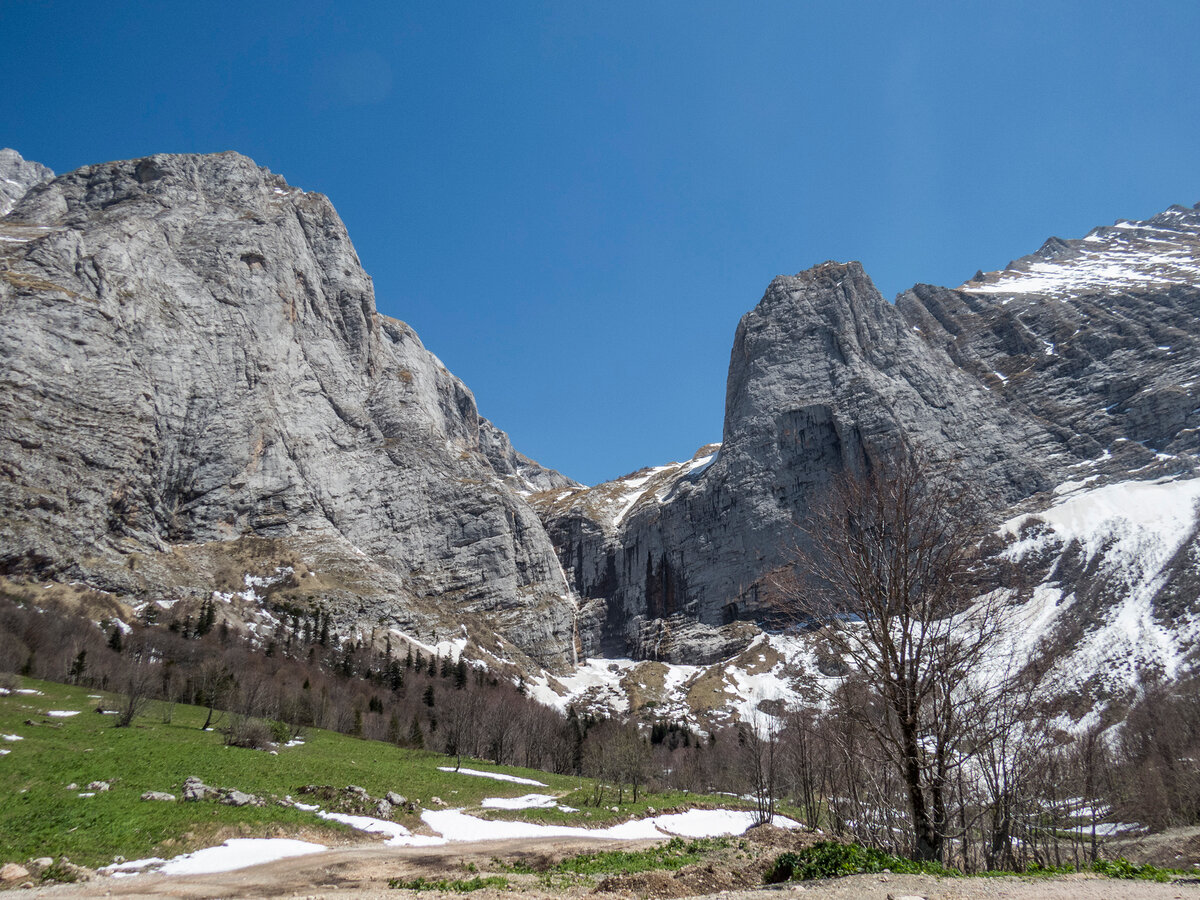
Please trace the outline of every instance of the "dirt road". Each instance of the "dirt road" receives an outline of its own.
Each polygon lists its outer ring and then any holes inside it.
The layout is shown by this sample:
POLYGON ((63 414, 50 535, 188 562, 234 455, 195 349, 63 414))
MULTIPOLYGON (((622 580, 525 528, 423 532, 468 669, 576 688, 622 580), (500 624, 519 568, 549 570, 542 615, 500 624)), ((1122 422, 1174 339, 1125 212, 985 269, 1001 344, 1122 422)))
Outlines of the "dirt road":
MULTIPOLYGON (((142 875, 130 878, 100 878, 84 884, 55 886, 22 891, 17 896, 56 898, 106 897, 121 898, 391 898, 415 896, 414 892, 388 888, 389 878, 466 878, 503 872, 510 883, 508 890, 486 889, 466 895, 421 891, 419 896, 432 900, 447 896, 477 900, 511 900, 515 893, 528 900, 579 898, 597 892, 594 883, 549 883, 539 875, 515 875, 508 871, 517 861, 539 870, 568 855, 606 849, 632 849, 657 842, 600 841, 565 839, 556 841, 510 840, 416 848, 385 847, 380 844, 348 847, 310 856, 287 859, 233 872, 199 876, 142 875)), ((874 875, 765 888, 717 890, 729 884, 730 871, 716 871, 711 864, 698 864, 687 876, 687 885, 703 885, 708 874, 713 890, 688 890, 681 873, 653 872, 627 877, 606 896, 661 898, 706 895, 728 900, 879 900, 913 897, 939 900, 1200 900, 1200 882, 1165 884, 1113 880, 1081 875, 1050 879, 988 878, 942 879, 918 876, 874 875)))

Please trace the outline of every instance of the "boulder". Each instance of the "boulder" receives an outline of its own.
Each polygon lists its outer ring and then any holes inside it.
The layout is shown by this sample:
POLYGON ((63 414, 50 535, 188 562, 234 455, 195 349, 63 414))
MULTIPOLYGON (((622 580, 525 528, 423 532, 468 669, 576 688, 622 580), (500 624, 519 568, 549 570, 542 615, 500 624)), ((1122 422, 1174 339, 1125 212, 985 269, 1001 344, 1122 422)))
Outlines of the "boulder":
POLYGON ((198 777, 190 776, 185 781, 182 794, 184 801, 199 801, 217 795, 217 790, 203 783, 198 777))
POLYGON ((0 882, 7 884, 11 884, 18 883, 27 879, 30 875, 29 870, 23 866, 15 863, 8 863, 0 868, 0 882))

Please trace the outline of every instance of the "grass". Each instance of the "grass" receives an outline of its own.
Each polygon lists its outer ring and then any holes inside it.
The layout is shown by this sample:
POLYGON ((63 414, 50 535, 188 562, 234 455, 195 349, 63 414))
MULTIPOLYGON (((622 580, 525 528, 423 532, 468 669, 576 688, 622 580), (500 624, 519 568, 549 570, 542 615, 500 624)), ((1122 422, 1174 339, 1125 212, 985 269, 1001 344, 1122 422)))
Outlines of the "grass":
MULTIPOLYGON (((180 796, 183 781, 192 774, 211 786, 236 788, 265 798, 295 796, 305 784, 360 785, 377 798, 391 789, 424 806, 436 795, 452 806, 474 807, 487 796, 519 796, 531 787, 438 770, 448 764, 446 757, 314 729, 307 731, 304 745, 280 749, 277 757, 261 751, 225 747, 220 733, 200 731, 206 710, 176 704, 171 724, 165 724, 154 707, 129 728, 113 728, 113 716, 96 715, 97 703, 115 704, 115 697, 92 698, 98 691, 26 679, 23 686, 42 693, 0 696, 0 734, 19 734, 21 741, 0 741, 7 754, 0 757, 0 862, 66 855, 75 863, 91 866, 107 864, 118 854, 131 859, 154 855, 171 856, 218 842, 225 837, 305 833, 317 839, 337 842, 362 835, 309 813, 271 803, 263 807, 230 807, 209 802, 177 803, 140 801, 144 791, 165 791, 180 796), (91 781, 110 781, 112 789, 85 799, 78 796, 91 781), (81 714, 68 718, 48 718, 48 710, 78 710, 81 714)), ((581 779, 463 760, 471 768, 534 778, 547 784, 551 792, 566 793, 578 787, 581 779)))
POLYGON ((389 888, 418 891, 431 890, 443 892, 466 893, 486 888, 494 888, 502 890, 507 890, 509 886, 507 879, 501 876, 477 876, 470 879, 426 879, 422 876, 412 880, 405 880, 397 878, 390 879, 388 883, 389 888))
MULTIPOLYGON (((897 874, 919 874, 946 877, 963 877, 963 873, 935 862, 916 861, 859 845, 833 842, 821 842, 803 850, 784 853, 778 856, 763 878, 768 883, 836 878, 852 875, 886 872, 897 874)), ((1034 865, 1024 872, 990 871, 976 873, 982 877, 1013 876, 1059 876, 1084 871, 1119 879, 1132 879, 1168 882, 1175 876, 1189 874, 1180 870, 1165 869, 1150 865, 1137 865, 1122 858, 1115 860, 1099 860, 1087 867, 1064 866, 1044 867, 1034 865)))
POLYGON ((949 869, 938 863, 915 861, 856 844, 847 844, 825 841, 799 851, 780 854, 764 876, 766 883, 834 878, 887 871, 898 874, 958 875, 958 870, 949 869))
POLYGON ((626 851, 619 850, 584 853, 568 857, 547 868, 537 869, 524 862, 506 863, 494 860, 505 871, 522 874, 538 874, 590 876, 616 874, 629 874, 657 870, 676 870, 696 862, 708 854, 730 847, 734 843, 732 838, 710 838, 687 840, 679 836, 663 844, 639 850, 626 851))
MULTIPOLYGON (((637 818, 682 809, 702 808, 749 809, 751 805, 737 798, 672 791, 656 793, 640 792, 637 802, 632 801, 630 791, 626 789, 622 803, 618 803, 616 788, 606 788, 602 804, 598 807, 589 805, 592 798, 592 780, 577 777, 569 779, 573 790, 558 799, 558 804, 579 810, 576 812, 564 812, 555 806, 517 811, 491 809, 484 811, 482 817, 492 819, 516 819, 547 824, 566 824, 597 827, 624 822, 632 817, 637 818)), ((528 786, 527 791, 545 793, 545 789, 528 786)))

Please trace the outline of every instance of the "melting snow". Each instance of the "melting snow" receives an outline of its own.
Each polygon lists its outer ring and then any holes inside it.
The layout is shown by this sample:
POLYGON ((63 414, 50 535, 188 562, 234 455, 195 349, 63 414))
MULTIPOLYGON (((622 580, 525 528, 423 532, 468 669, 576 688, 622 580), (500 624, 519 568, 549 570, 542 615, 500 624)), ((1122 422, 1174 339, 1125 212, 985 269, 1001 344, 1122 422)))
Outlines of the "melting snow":
POLYGON ((447 772, 455 772, 466 775, 489 778, 500 781, 543 787, 548 787, 545 783, 531 779, 501 773, 487 772, 466 768, 455 769, 454 767, 438 767, 440 771, 447 772))
POLYGON ((291 839, 272 838, 268 839, 229 839, 221 846, 207 848, 174 858, 165 862, 156 858, 125 863, 102 870, 117 873, 141 870, 154 867, 164 875, 193 875, 225 872, 283 859, 316 853, 327 850, 324 845, 291 839))
POLYGON ((326 812, 317 810, 317 815, 322 819, 339 822, 366 833, 374 833, 387 835, 386 844, 390 846, 431 846, 445 843, 444 839, 422 835, 416 835, 398 823, 370 817, 326 812))
POLYGON ((51 717, 64 718, 79 715, 79 711, 55 710, 51 710, 46 714, 51 717))
MULTIPOLYGON (((1169 630, 1156 617, 1153 600, 1167 579, 1164 570, 1187 540, 1196 534, 1200 493, 1200 479, 1117 483, 1085 491, 1068 482, 1073 492, 1042 513, 1015 517, 1001 526, 1000 533, 1016 537, 1027 523, 1043 522, 1008 547, 1004 554, 1016 562, 1029 555, 1079 544, 1087 565, 1096 567, 1096 578, 1115 588, 1120 600, 1103 612, 1103 620, 1083 637, 1061 665, 1084 678, 1096 673, 1134 685, 1140 667, 1160 668, 1170 679, 1197 637, 1200 621, 1179 619, 1169 630)), ((1039 585, 1025 606, 1010 611, 1013 619, 1006 628, 1014 653, 1028 652, 1061 613, 1075 601, 1054 583, 1039 585)))
POLYGON ((556 800, 554 796, 534 793, 514 798, 486 798, 481 803, 481 807, 514 810, 537 808, 548 808, 556 805, 556 800))

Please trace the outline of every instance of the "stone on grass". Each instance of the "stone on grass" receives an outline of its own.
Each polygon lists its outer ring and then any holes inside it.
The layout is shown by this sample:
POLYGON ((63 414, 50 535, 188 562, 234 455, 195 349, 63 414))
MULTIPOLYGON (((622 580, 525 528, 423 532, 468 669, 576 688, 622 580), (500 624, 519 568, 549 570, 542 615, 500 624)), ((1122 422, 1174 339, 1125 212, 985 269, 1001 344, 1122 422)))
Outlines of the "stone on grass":
POLYGON ((30 872, 25 867, 15 863, 8 863, 0 868, 0 882, 10 884, 20 882, 26 879, 30 876, 30 872))

